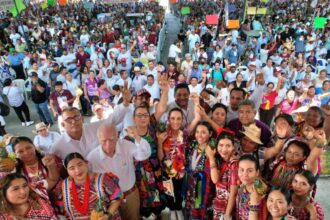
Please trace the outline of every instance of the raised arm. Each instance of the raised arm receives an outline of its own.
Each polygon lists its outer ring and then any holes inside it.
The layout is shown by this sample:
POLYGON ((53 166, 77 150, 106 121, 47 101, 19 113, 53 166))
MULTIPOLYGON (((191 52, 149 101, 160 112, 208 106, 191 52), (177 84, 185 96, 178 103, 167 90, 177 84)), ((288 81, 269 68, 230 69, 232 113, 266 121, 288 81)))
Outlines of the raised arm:
POLYGON ((166 111, 167 109, 168 100, 169 84, 168 74, 167 73, 162 75, 159 74, 157 78, 158 79, 158 83, 161 90, 161 95, 160 100, 156 108, 156 113, 155 111, 154 115, 157 121, 166 111))
POLYGON ((289 123, 283 123, 285 122, 279 123, 279 122, 275 124, 275 131, 277 138, 277 140, 274 146, 269 148, 265 148, 265 152, 264 159, 267 160, 275 157, 281 152, 284 145, 286 139, 289 135, 290 129, 292 129, 292 127, 287 124, 289 123))
POLYGON ((131 126, 127 128, 126 129, 127 135, 132 138, 134 139, 134 143, 128 142, 125 143, 131 145, 129 149, 130 149, 130 153, 131 153, 135 160, 141 161, 145 160, 149 158, 151 154, 151 150, 150 145, 147 141, 141 138, 138 134, 137 130, 135 126, 131 126))
POLYGON ((315 130, 314 133, 314 138, 309 141, 309 143, 311 151, 306 161, 307 166, 307 170, 308 170, 315 174, 316 173, 318 168, 317 161, 320 157, 323 151, 323 149, 328 143, 326 139, 326 135, 323 129, 319 129, 321 130, 315 130))

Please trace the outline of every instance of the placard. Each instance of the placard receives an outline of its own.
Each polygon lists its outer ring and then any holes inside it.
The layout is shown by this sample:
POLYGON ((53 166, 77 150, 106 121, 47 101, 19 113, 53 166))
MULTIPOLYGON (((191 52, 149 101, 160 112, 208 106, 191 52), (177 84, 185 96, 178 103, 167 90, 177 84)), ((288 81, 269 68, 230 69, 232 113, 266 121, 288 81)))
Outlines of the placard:
POLYGON ((327 18, 325 17, 315 17, 314 22, 314 28, 324 28, 327 22, 327 18))
POLYGON ((182 7, 181 10, 181 14, 184 15, 190 14, 190 7, 182 7))
POLYGON ((256 13, 256 9, 257 11, 256 7, 248 7, 247 10, 247 14, 250 15, 255 15, 256 13))
POLYGON ((206 18, 206 24, 209 25, 217 25, 218 23, 218 19, 219 19, 217 14, 213 14, 211 15, 207 15, 206 18))

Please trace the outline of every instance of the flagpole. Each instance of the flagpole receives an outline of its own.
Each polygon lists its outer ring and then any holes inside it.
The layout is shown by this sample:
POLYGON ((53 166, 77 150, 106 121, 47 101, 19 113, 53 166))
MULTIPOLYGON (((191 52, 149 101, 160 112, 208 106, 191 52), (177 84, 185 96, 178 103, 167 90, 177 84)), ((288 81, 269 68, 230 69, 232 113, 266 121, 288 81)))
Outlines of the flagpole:
POLYGON ((20 12, 17 5, 16 0, 13 0, 15 8, 17 12, 18 18, 18 22, 22 29, 23 33, 23 37, 25 40, 27 47, 27 48, 30 53, 30 45, 25 32, 24 27, 21 21, 21 19, 20 12))

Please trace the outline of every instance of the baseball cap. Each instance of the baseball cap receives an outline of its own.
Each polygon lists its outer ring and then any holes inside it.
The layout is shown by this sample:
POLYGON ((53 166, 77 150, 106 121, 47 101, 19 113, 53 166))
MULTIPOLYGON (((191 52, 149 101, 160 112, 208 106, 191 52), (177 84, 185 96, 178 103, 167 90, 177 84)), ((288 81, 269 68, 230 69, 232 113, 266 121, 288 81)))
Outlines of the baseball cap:
POLYGON ((120 62, 121 61, 122 62, 126 62, 126 58, 125 57, 121 58, 120 62))
POLYGON ((274 122, 275 122, 279 119, 282 118, 287 121, 290 126, 293 126, 294 125, 294 121, 291 115, 283 113, 279 115, 275 118, 274 122))
POLYGON ((147 90, 143 88, 144 89, 139 90, 136 94, 136 96, 147 95, 150 99, 151 95, 147 90))

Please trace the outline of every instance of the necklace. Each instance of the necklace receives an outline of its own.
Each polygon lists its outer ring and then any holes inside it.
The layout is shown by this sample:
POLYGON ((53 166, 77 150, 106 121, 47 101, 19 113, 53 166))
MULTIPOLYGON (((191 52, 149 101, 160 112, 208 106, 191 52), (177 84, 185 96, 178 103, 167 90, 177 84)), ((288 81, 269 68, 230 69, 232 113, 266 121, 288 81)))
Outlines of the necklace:
POLYGON ((34 176, 39 176, 39 162, 37 162, 37 163, 31 166, 29 166, 25 165, 26 171, 26 173, 30 173, 31 174, 34 176))
POLYGON ((79 198, 77 191, 76 184, 75 186, 74 180, 72 180, 71 185, 72 194, 74 206, 77 211, 84 216, 88 214, 89 199, 90 187, 90 178, 88 174, 84 185, 83 204, 80 203, 79 198))

